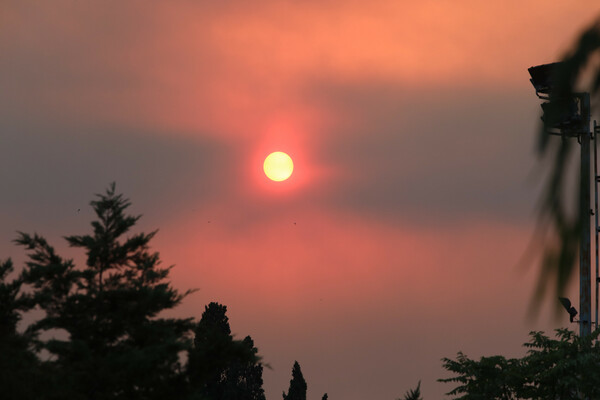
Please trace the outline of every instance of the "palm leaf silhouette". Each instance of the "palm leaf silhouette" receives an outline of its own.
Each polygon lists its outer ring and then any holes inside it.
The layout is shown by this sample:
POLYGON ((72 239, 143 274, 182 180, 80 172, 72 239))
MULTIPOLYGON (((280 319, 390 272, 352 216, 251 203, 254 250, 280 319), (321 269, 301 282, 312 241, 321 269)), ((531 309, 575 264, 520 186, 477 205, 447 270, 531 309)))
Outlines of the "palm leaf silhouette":
MULTIPOLYGON (((568 284, 575 274, 581 239, 581 222, 583 215, 589 215, 589 210, 582 210, 580 205, 582 193, 578 190, 574 193, 568 192, 566 188, 569 178, 568 160, 576 146, 573 140, 562 140, 558 138, 550 138, 545 125, 541 124, 538 134, 537 152, 543 164, 549 168, 549 176, 544 188, 538 210, 538 227, 536 235, 541 252, 541 267, 532 303, 532 311, 537 312, 542 301, 550 288, 552 297, 561 296, 565 293, 568 284)), ((577 91, 581 91, 581 81, 587 78, 591 83, 582 90, 589 91, 592 97, 592 107, 600 92, 600 66, 593 71, 588 70, 592 60, 597 60, 600 55, 600 18, 583 31, 572 50, 564 58, 555 71, 553 97, 568 96, 577 91)), ((581 176, 576 176, 577 182, 581 182, 581 176)))

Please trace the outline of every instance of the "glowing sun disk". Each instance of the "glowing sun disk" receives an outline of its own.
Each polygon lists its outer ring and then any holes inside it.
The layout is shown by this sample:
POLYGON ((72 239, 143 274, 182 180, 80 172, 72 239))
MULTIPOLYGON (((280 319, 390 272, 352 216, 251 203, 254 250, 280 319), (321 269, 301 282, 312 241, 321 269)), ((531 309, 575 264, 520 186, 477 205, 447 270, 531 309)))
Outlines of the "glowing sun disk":
POLYGON ((263 166, 265 174, 270 179, 274 181, 283 181, 289 178, 293 171, 293 162, 290 156, 283 152, 273 152, 267 156, 264 162, 263 166))

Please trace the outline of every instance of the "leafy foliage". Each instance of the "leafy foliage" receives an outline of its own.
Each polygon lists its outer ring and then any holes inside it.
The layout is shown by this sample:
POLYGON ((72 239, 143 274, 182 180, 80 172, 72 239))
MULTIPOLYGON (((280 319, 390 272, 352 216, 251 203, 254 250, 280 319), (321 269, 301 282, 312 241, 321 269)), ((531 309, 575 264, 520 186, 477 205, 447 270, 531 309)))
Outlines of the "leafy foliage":
POLYGON ((577 337, 574 332, 560 328, 556 332, 557 339, 552 339, 539 332, 531 332, 531 342, 523 344, 528 349, 526 357, 518 359, 507 359, 501 356, 482 357, 479 361, 470 359, 460 352, 455 360, 443 358, 444 368, 457 376, 438 381, 459 384, 448 395, 464 400, 487 399, 509 400, 514 399, 583 399, 600 398, 600 377, 596 371, 600 362, 600 345, 596 340, 600 333, 600 329, 585 337, 577 337))
MULTIPOLYGON (((574 140, 563 140, 551 137, 543 123, 539 130, 537 152, 550 168, 550 174, 543 193, 539 211, 539 232, 545 232, 541 235, 543 245, 541 263, 541 269, 534 298, 534 308, 538 307, 548 288, 552 289, 554 295, 563 296, 567 286, 576 271, 577 258, 581 236, 581 221, 589 216, 589 210, 581 208, 582 190, 570 195, 566 189, 568 179, 568 161, 575 147, 574 140), (575 208, 573 213, 569 212, 569 204, 573 204, 575 208), (574 199, 565 198, 565 194, 575 197, 574 199)), ((572 52, 566 55, 555 72, 554 81, 555 87, 551 95, 551 104, 555 104, 575 93, 591 59, 600 55, 600 19, 582 33, 572 52)), ((600 94, 600 68, 594 72, 591 86, 587 90, 596 95, 600 94)), ((550 118, 553 111, 549 109, 550 118)), ((577 181, 581 181, 582 177, 578 177, 577 181)))

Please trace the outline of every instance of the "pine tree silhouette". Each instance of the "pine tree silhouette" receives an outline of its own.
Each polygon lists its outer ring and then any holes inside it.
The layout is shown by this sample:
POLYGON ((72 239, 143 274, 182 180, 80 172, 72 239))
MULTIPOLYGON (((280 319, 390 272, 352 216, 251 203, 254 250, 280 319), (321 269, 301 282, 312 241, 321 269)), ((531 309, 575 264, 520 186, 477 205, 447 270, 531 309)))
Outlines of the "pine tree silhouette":
POLYGON ((212 302, 207 306, 195 331, 194 347, 189 354, 189 372, 190 380, 200 394, 209 399, 220 400, 264 400, 264 391, 262 387, 262 372, 263 368, 252 340, 248 335, 243 341, 235 340, 234 341, 226 314, 227 306, 212 302))
POLYGON ((299 363, 295 360, 292 371, 292 378, 290 382, 290 386, 287 395, 283 392, 283 400, 306 400, 307 385, 302 374, 299 363))
POLYGON ((29 301, 45 312, 45 316, 30 326, 27 331, 37 334, 57 330, 68 334, 39 341, 39 348, 49 352, 52 357, 46 364, 57 383, 53 398, 84 398, 88 399, 131 398, 157 399, 180 397, 185 390, 179 353, 188 349, 190 344, 187 335, 193 328, 192 319, 160 318, 159 313, 177 306, 188 293, 180 294, 167 280, 170 268, 161 268, 158 253, 149 252, 149 243, 157 231, 147 234, 141 233, 122 238, 141 217, 124 214, 130 202, 116 193, 114 184, 91 204, 98 219, 92 222, 93 234, 65 237, 70 246, 85 250, 87 261, 85 266, 76 267, 72 260, 61 258, 42 236, 20 233, 15 242, 31 252, 22 275, 23 282, 33 287, 29 301))

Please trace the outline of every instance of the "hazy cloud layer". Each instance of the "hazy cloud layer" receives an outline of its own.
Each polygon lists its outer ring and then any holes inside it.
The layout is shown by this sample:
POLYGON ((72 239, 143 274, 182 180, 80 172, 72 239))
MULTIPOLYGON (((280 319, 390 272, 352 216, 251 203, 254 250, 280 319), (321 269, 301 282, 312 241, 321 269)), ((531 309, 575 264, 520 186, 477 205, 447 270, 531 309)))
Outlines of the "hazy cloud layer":
POLYGON ((339 185, 334 191, 338 202, 353 209, 385 214, 432 214, 437 218, 468 218, 477 215, 493 218, 521 219, 530 216, 532 203, 537 189, 532 176, 534 161, 533 133, 537 127, 535 118, 531 118, 537 111, 535 102, 527 101, 526 93, 519 90, 507 92, 472 89, 415 90, 387 82, 342 85, 320 82, 311 93, 311 98, 336 115, 341 122, 323 140, 319 156, 326 162, 332 163, 341 171, 339 185))

